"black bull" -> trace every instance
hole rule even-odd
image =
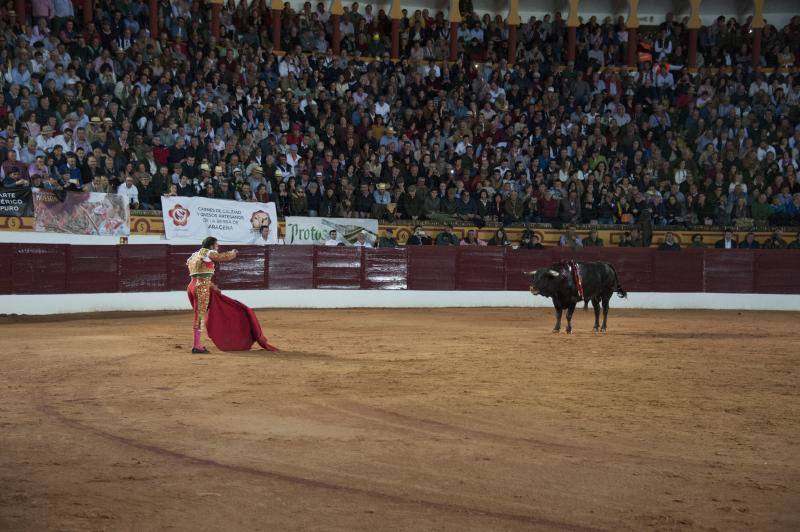
[[[573,273],[568,263],[556,263],[547,268],[543,268],[530,272],[524,272],[530,279],[531,284],[530,291],[535,295],[541,295],[552,299],[556,313],[556,321],[554,332],[560,332],[563,309],[567,309],[567,324],[566,331],[569,335],[572,331],[571,320],[577,303],[583,299],[586,308],[588,301],[592,302],[595,315],[594,331],[606,331],[607,319],[610,298],[616,291],[620,297],[626,297],[626,292],[620,285],[617,273],[613,265],[605,262],[576,262],[579,271],[583,289],[583,298],[580,297]],[[600,304],[602,304],[603,318],[602,327],[599,323]]]

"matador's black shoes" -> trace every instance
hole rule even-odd
[[[192,354],[209,354],[210,352],[207,348],[203,347],[204,348],[199,348],[193,347],[192,350]]]

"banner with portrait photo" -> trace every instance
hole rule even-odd
[[[344,218],[296,217],[286,216],[285,244],[305,245],[324,244],[329,238],[330,231],[335,229],[338,242],[347,246],[353,245],[359,232],[365,233],[365,240],[375,247],[378,236],[378,219]]]
[[[240,202],[229,200],[213,199],[198,197],[173,197],[164,196],[161,201],[166,239],[191,239],[199,241],[210,235],[222,242],[249,243],[260,245],[278,244],[278,234],[277,211],[274,203]]]
[[[78,192],[55,193],[44,189],[33,189],[34,231],[107,236],[128,236],[130,232],[130,211],[127,199],[117,194]]]
[[[22,217],[33,215],[32,192],[30,188],[8,188],[6,189],[0,189],[0,216],[5,217]]]

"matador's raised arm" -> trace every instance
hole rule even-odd
[[[211,251],[208,256],[214,261],[219,262],[226,262],[231,261],[235,259],[237,255],[236,249],[231,251],[221,252],[215,251]]]

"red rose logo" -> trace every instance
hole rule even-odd
[[[187,226],[190,215],[190,211],[181,205],[177,203],[168,213],[173,222],[175,226]]]

